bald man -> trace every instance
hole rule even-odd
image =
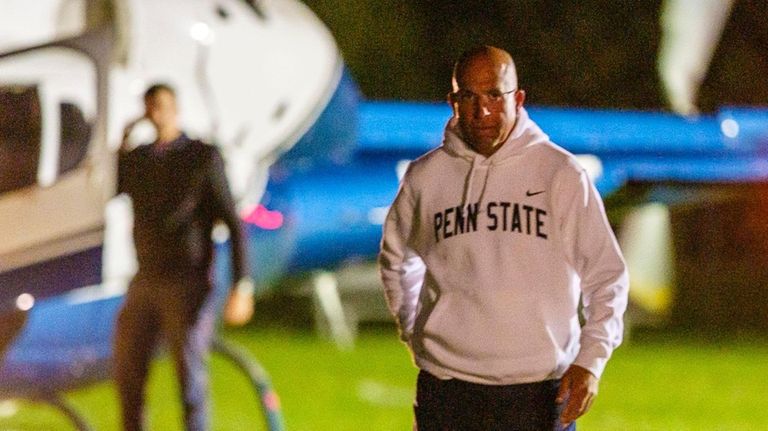
[[[570,153],[554,144],[529,117],[523,106],[526,93],[520,89],[512,56],[499,48],[483,46],[464,52],[455,65],[449,102],[454,114],[445,127],[443,144],[410,164],[386,220],[379,257],[380,271],[389,308],[398,323],[401,339],[409,346],[419,370],[415,414],[418,430],[574,430],[575,420],[588,410],[597,393],[599,379],[613,350],[621,343],[628,288],[626,266],[604,212],[603,203],[584,170]],[[584,326],[580,325],[579,302],[583,303]]]

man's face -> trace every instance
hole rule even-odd
[[[145,100],[145,115],[153,124],[157,129],[163,129],[176,123],[177,110],[175,96],[171,93],[165,90],[161,90]]]
[[[462,75],[456,77],[456,85],[451,96],[451,102],[464,140],[479,153],[488,156],[494,153],[506,139],[514,126],[517,118],[517,111],[524,101],[524,92],[516,90],[516,76],[507,69],[508,65],[500,64],[487,57],[482,56],[471,60],[464,69]]]

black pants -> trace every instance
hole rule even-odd
[[[132,282],[117,321],[115,337],[115,356],[114,371],[122,409],[123,429],[127,431],[139,431],[145,429],[144,416],[144,391],[151,360],[161,335],[166,342],[174,362],[183,404],[185,427],[188,431],[200,431],[208,429],[208,375],[205,361],[215,326],[216,310],[213,292],[207,276],[149,276],[138,274]]]
[[[562,431],[558,416],[563,408],[554,402],[561,381],[551,380],[536,383],[513,385],[482,385],[456,379],[442,380],[424,371],[418,374],[415,414],[418,431],[502,431]],[[566,430],[571,431],[575,430],[575,423]]]

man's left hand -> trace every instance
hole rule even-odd
[[[588,411],[598,392],[598,386],[599,382],[598,378],[589,371],[584,368],[577,365],[571,365],[562,377],[561,384],[555,401],[559,404],[567,401],[560,417],[560,421],[565,427]]]
[[[229,295],[223,311],[223,318],[226,324],[233,326],[242,326],[250,320],[254,312],[254,292],[253,281],[249,279],[243,279],[232,289]]]

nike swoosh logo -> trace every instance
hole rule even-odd
[[[526,191],[526,196],[529,197],[535,196],[541,194],[545,192],[545,190],[541,190],[543,191],[530,192],[532,191]]]

